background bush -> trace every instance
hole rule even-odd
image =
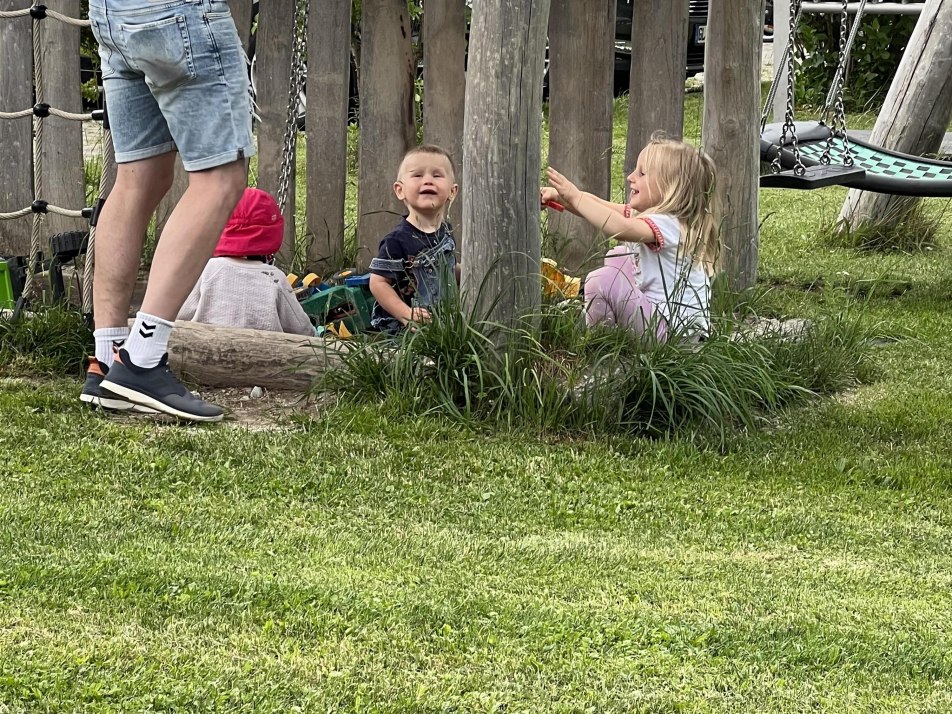
[[[893,79],[918,18],[914,15],[865,15],[861,20],[860,30],[852,50],[844,86],[844,103],[847,111],[863,111],[880,106]],[[797,103],[815,107],[822,106],[833,79],[839,55],[840,15],[804,14],[800,27],[800,37],[803,51],[801,63],[797,69],[796,84]]]

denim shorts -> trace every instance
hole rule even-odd
[[[246,57],[226,0],[89,0],[89,15],[93,32],[99,44],[107,111],[118,164],[141,160],[177,150],[187,171],[200,171],[252,156],[255,152],[252,130],[252,110]]]

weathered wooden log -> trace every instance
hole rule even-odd
[[[466,238],[462,252],[462,289],[468,308],[506,325],[537,310],[541,299],[539,287],[540,241],[539,181],[541,170],[541,150],[542,82],[549,0],[514,0],[504,3],[476,3],[471,24],[467,79],[462,193],[464,197],[462,220]]]
[[[309,241],[306,264],[309,269],[325,272],[341,262],[344,249],[344,212],[347,172],[347,134],[349,95],[351,20],[352,0],[326,0],[310,4],[308,24],[308,60],[306,126],[308,140],[306,145],[307,167],[306,221]]]
[[[187,321],[177,321],[169,345],[169,365],[175,373],[188,381],[208,387],[246,387],[259,386],[264,388],[305,391],[326,370],[340,364],[341,350],[333,341],[283,333],[247,329],[222,327]]]
[[[462,184],[462,145],[465,98],[466,21],[464,0],[438,0],[427,4],[424,19],[424,71],[423,120],[424,142],[444,147],[454,159],[457,169],[456,182]],[[448,211],[448,220],[455,228],[457,247],[461,247],[463,238],[461,225],[462,198],[459,194]]]
[[[293,30],[296,20],[296,3],[289,0],[273,0],[260,4],[256,45],[256,104],[261,121],[258,126],[258,163],[257,186],[278,197],[282,168],[289,100],[288,96],[293,46]],[[295,254],[295,196],[296,163],[291,162],[290,182],[284,208],[285,229],[282,247],[276,259],[279,264],[286,268],[290,267]]]
[[[10,112],[26,109],[33,105],[33,59],[31,33],[32,26],[30,17],[20,17],[15,19],[0,21],[0,110]],[[32,170],[32,117],[28,116],[13,120],[0,120],[0,146],[3,152],[3,159],[0,163],[0,212],[14,212],[29,206],[33,199]],[[30,251],[32,215],[13,220],[0,220],[0,256],[27,256]],[[20,10],[29,5],[17,0],[0,0],[0,11]]]
[[[549,164],[568,176],[584,190],[606,199],[610,197],[612,145],[612,96],[616,0],[553,0],[549,21],[549,91],[550,123]],[[549,210],[548,229],[564,242],[558,249],[559,263],[574,274],[596,257],[600,266],[603,250],[595,249],[599,232],[586,220],[568,212],[559,213]]]
[[[358,215],[358,267],[365,267],[377,253],[380,239],[392,230],[404,213],[404,207],[395,197],[392,187],[402,156],[415,142],[414,88],[415,66],[413,59],[410,22],[406,0],[363,0],[361,11],[361,61],[359,74],[360,120]]]
[[[60,207],[75,210],[85,207],[85,196],[83,184],[82,126],[80,122],[51,115],[44,119],[43,144],[43,182],[45,195],[38,197]],[[43,101],[62,110],[77,113],[82,110],[80,86],[77,80],[80,70],[80,30],[76,26],[61,22],[40,22],[42,35],[34,40],[42,42],[44,47],[62,48],[58,51],[41,53],[43,84]],[[85,219],[62,216],[54,213],[47,216],[43,234],[44,241],[56,233],[88,229],[88,223]],[[81,3],[77,0],[52,0],[45,3],[48,8],[72,17],[79,17]]]
[[[871,143],[907,154],[933,154],[939,151],[952,109],[952,3],[942,0],[929,0],[925,4],[870,136]],[[865,224],[897,226],[919,202],[919,200],[851,189],[840,213],[839,224],[843,230],[855,230]]]
[[[712,3],[707,30],[705,57],[705,93],[702,144],[715,162],[718,174],[716,190],[723,209],[721,232],[724,269],[733,288],[743,290],[756,284],[759,251],[758,208],[759,162],[760,71],[763,25],[763,0],[721,0]]]
[[[252,26],[252,0],[228,0],[229,7],[231,11],[239,36],[246,51],[248,50]]]
[[[689,3],[685,0],[637,0],[632,6],[632,39],[629,105],[625,163],[625,176],[634,170],[639,154],[655,131],[661,130],[674,137],[681,137],[683,133],[685,57],[688,43],[689,21]]]

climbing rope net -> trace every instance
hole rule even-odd
[[[14,120],[33,116],[33,200],[31,205],[11,211],[0,211],[0,221],[17,219],[32,215],[29,268],[23,291],[24,296],[30,296],[35,287],[35,275],[40,268],[38,259],[42,249],[41,235],[45,218],[48,213],[90,220],[90,226],[83,268],[82,291],[82,309],[87,315],[92,313],[92,293],[96,220],[108,193],[116,178],[115,154],[105,109],[85,113],[73,113],[51,106],[45,102],[45,84],[42,57],[44,20],[52,19],[81,28],[90,27],[89,20],[73,18],[52,10],[41,4],[35,4],[30,7],[12,11],[0,11],[0,21],[29,17],[33,20],[32,35],[35,103],[32,107],[10,112],[0,111],[0,120]],[[64,119],[83,122],[101,122],[103,127],[102,170],[100,177],[99,196],[97,206],[72,209],[57,206],[44,198],[46,192],[43,157],[44,135],[44,119],[52,115]],[[297,0],[292,43],[291,70],[289,80],[287,114],[280,172],[278,178],[277,201],[283,212],[291,187],[297,136],[297,104],[306,84],[306,61],[308,0]]]
[[[46,90],[41,52],[44,45],[44,20],[53,19],[79,28],[89,27],[90,21],[70,17],[49,9],[43,5],[36,4],[20,10],[0,11],[0,21],[28,17],[32,18],[33,81],[36,102],[32,107],[10,112],[0,111],[0,120],[16,120],[29,116],[33,116],[33,141],[32,150],[33,172],[33,201],[29,206],[6,212],[0,211],[0,221],[17,219],[32,215],[33,219],[31,234],[29,268],[23,290],[24,295],[31,295],[37,270],[37,259],[41,252],[41,234],[46,215],[52,213],[63,216],[91,220],[82,284],[82,310],[88,314],[92,308],[92,274],[95,236],[95,215],[115,177],[114,151],[105,111],[98,110],[87,113],[74,113],[53,107],[44,101]],[[55,205],[44,198],[46,191],[44,171],[44,119],[52,115],[63,119],[84,122],[102,122],[104,131],[102,171],[100,181],[98,206],[70,209]]]

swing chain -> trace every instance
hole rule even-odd
[[[797,47],[796,28],[796,22],[791,25],[788,47],[790,51],[785,53],[787,64],[786,68],[787,76],[787,91],[784,123],[782,127],[780,140],[776,155],[771,164],[771,172],[776,174],[782,171],[781,153],[789,131],[795,160],[794,173],[798,176],[802,176],[807,172],[801,157],[795,123],[794,90],[795,55]],[[799,18],[802,0],[789,0],[789,10],[791,18]]]
[[[289,82],[288,102],[281,169],[276,198],[278,205],[283,213],[285,209],[296,157],[297,125],[297,111],[301,96],[305,89],[306,82],[307,20],[309,12],[309,0],[296,0],[296,13],[292,45],[292,63]]]
[[[849,34],[848,17],[848,0],[841,0],[839,51],[837,69],[833,81],[831,92],[834,98],[834,109],[831,120],[830,130],[823,153],[819,159],[820,163],[827,165],[831,164],[831,156],[834,138],[843,137],[843,164],[849,167],[854,166],[854,160],[849,142],[846,137],[846,119],[843,98],[843,86],[849,49],[849,44],[847,40]],[[858,23],[859,16],[853,21]]]

